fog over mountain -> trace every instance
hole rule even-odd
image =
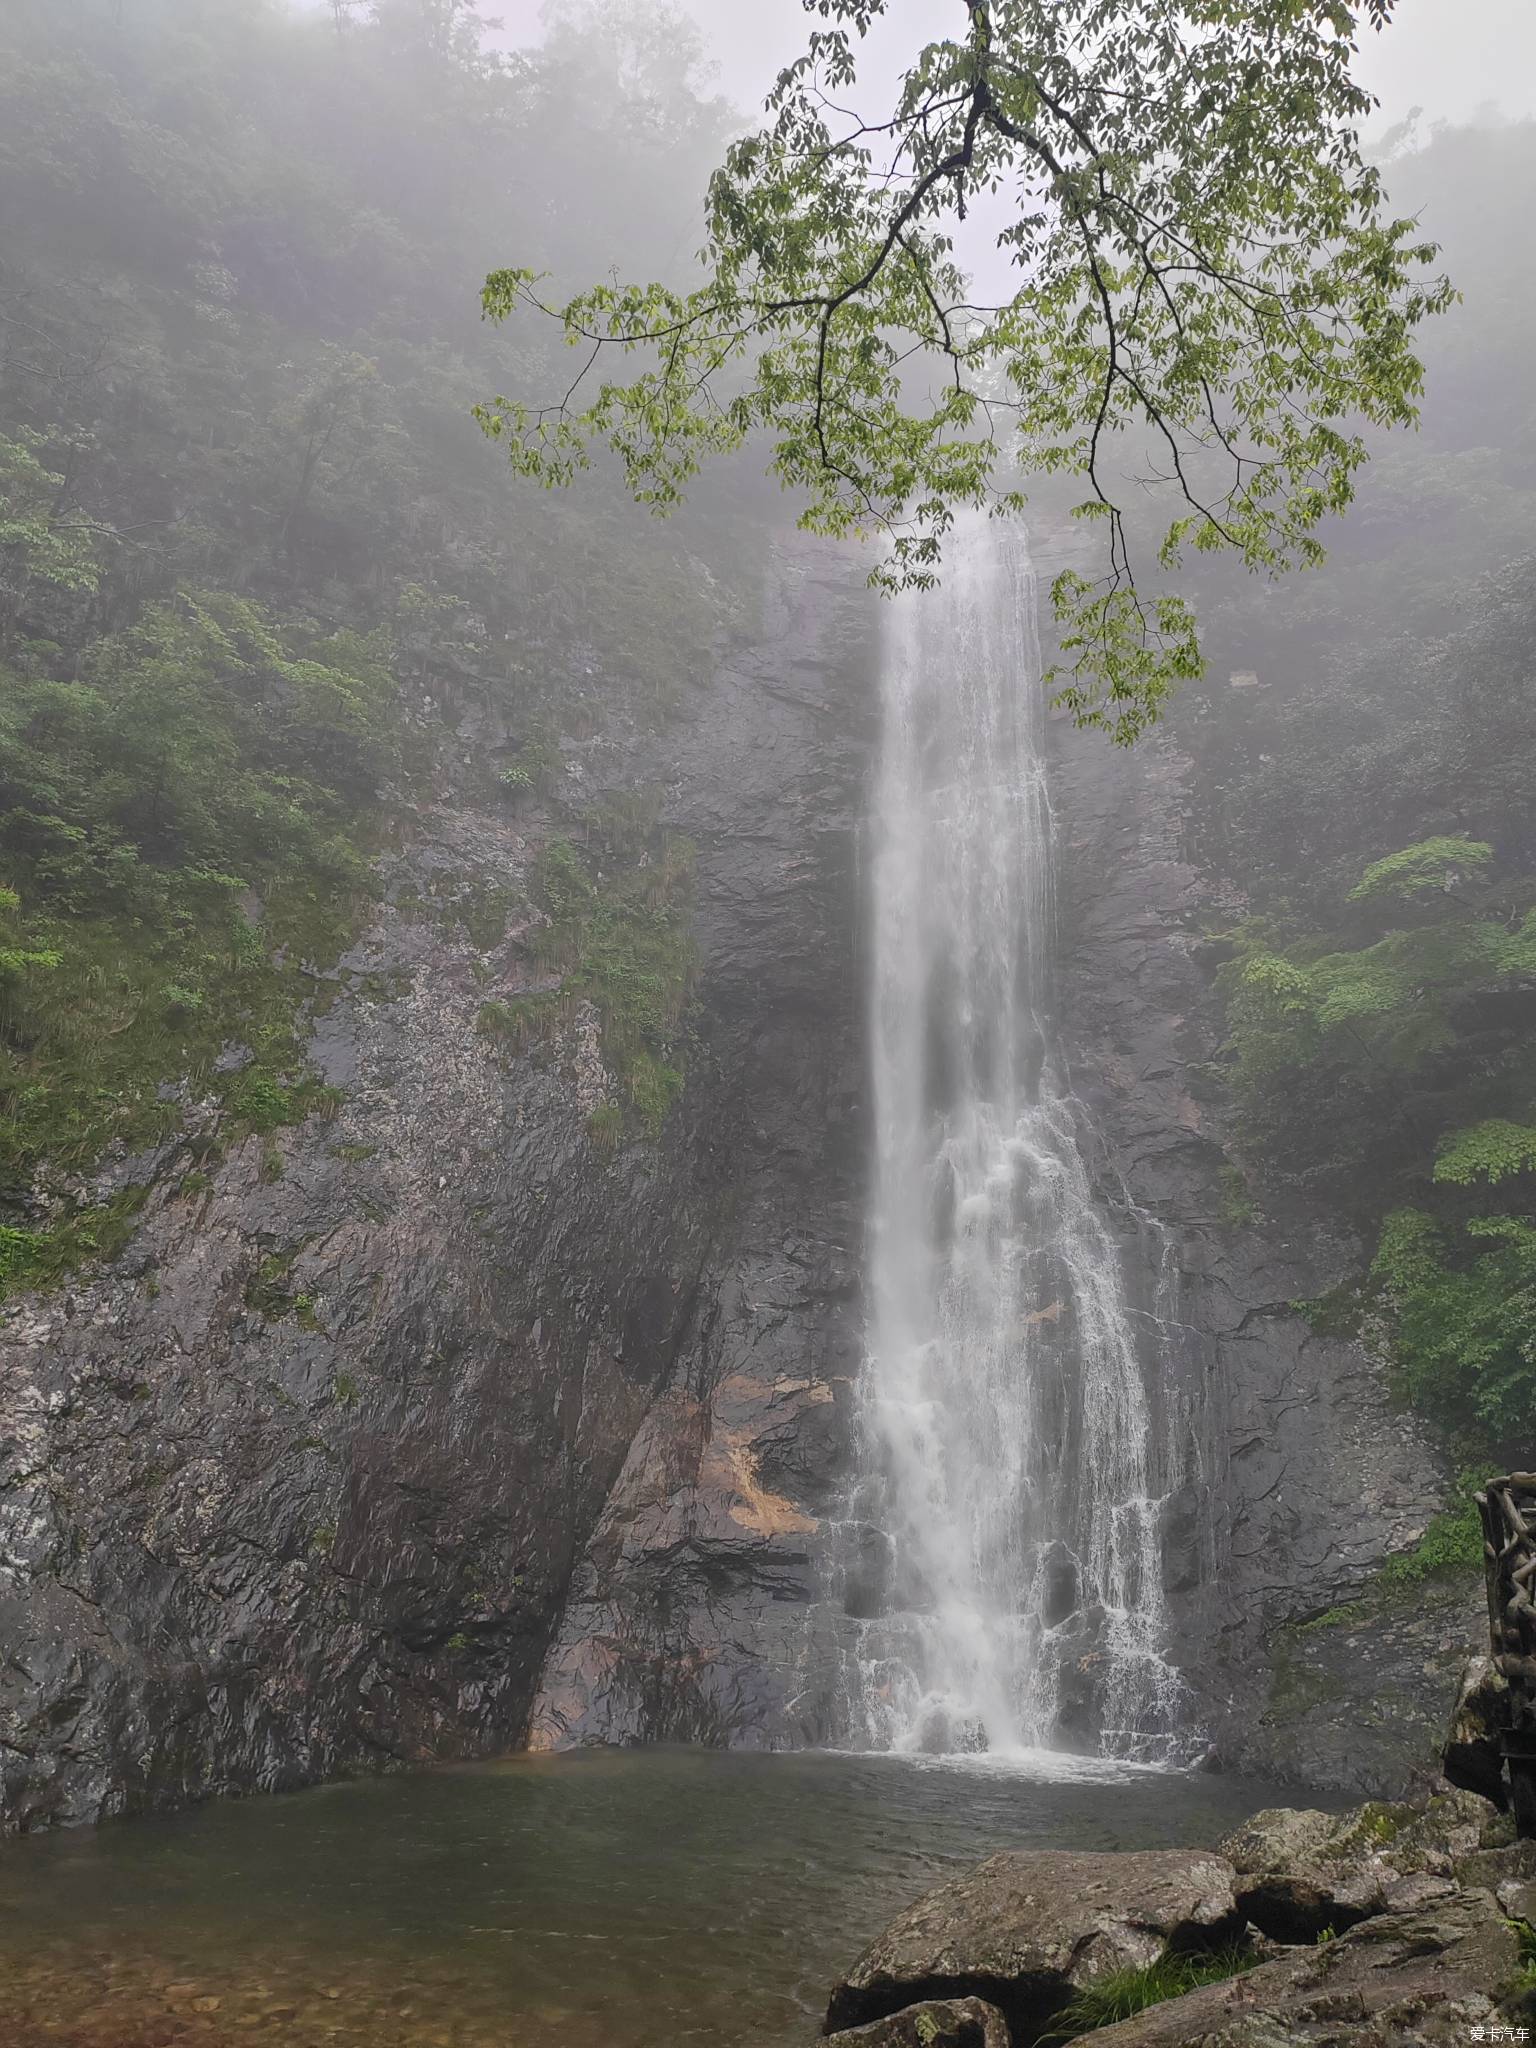
[[[0,0],[0,2048],[1456,2048],[1536,2031],[1536,0],[894,0],[844,49],[852,0]],[[763,134],[762,98],[813,33],[827,39]]]

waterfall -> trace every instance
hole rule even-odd
[[[877,1139],[869,1241],[867,1355],[859,1389],[863,1466],[852,1513],[865,1539],[845,1597],[863,1624],[854,1683],[857,1736],[871,1747],[944,1752],[1078,1746],[1124,1757],[1161,1757],[1176,1716],[1178,1679],[1166,1660],[1155,1425],[1115,1233],[1095,1195],[1079,1141],[1087,1126],[1052,1041],[1053,825],[1045,764],[1034,579],[1022,535],[991,521],[961,531],[940,589],[903,595],[888,610],[883,666],[883,734],[873,815],[872,1067]]]

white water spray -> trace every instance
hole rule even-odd
[[[1116,1240],[1094,1196],[1078,1140],[1084,1122],[1052,1050],[1049,1003],[1052,927],[1052,823],[1044,760],[1034,579],[1021,535],[980,524],[960,534],[941,589],[897,599],[885,628],[883,736],[874,814],[872,1048],[877,1148],[870,1249],[868,1354],[860,1391],[865,1464],[854,1513],[879,1534],[878,1593],[867,1599],[854,1711],[860,1738],[874,1747],[946,1752],[1082,1745],[1127,1758],[1166,1754],[1179,1681],[1165,1660],[1158,1482],[1152,1419]]]

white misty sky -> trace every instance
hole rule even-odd
[[[1509,117],[1536,115],[1536,0],[1400,0],[1394,25],[1382,35],[1364,35],[1363,80],[1382,102],[1382,123],[1395,121],[1419,104],[1428,119],[1464,119],[1491,103]],[[699,23],[719,68],[719,88],[746,109],[757,107],[779,66],[800,51],[809,25],[798,0],[673,0]],[[960,15],[958,0],[891,0],[891,20],[879,43],[905,45],[931,37],[947,18]],[[482,13],[503,18],[507,42],[530,43],[540,39],[542,0],[482,0]]]

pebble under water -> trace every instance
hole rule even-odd
[[[1041,1758],[1035,1767],[823,1754],[762,1755],[662,1749],[516,1758],[202,1807],[181,1815],[26,1839],[0,1847],[0,2038],[8,2048],[222,2048],[226,2043],[413,2048],[805,2048],[816,2039],[830,1983],[893,1913],[925,1888],[999,1847],[1121,1850],[1208,1842],[1279,1794],[1256,1782]]]

